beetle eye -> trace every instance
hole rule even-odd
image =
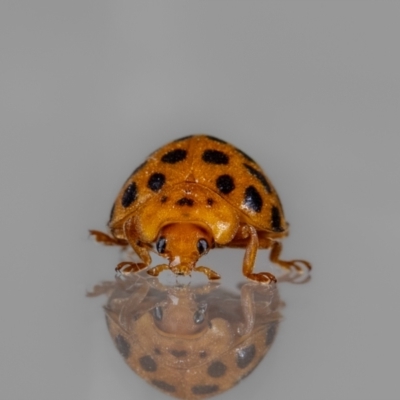
[[[166,244],[166,238],[164,237],[160,237],[157,242],[156,245],[156,249],[159,254],[163,254],[165,252]]]
[[[199,241],[197,243],[197,248],[200,254],[203,254],[208,248],[208,242],[204,239],[199,239]]]

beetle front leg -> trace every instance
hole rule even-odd
[[[125,262],[121,262],[116,266],[115,271],[119,272],[123,274],[127,274],[134,273],[146,268],[147,266],[146,264],[142,263],[138,263],[127,261],[123,261]]]
[[[276,279],[274,275],[268,272],[254,273],[253,272],[257,251],[259,244],[258,235],[256,229],[250,225],[246,225],[241,228],[243,237],[248,237],[249,239],[245,252],[243,263],[243,274],[248,278],[254,281],[263,283],[267,283],[276,282]]]
[[[195,267],[194,270],[195,271],[204,273],[210,280],[215,280],[220,279],[220,275],[214,271],[207,267],[201,266],[197,267]]]
[[[142,262],[135,262],[125,261],[118,264],[115,270],[124,274],[134,273],[144,269],[151,264],[151,259],[148,248],[144,245],[141,244],[137,234],[132,225],[131,220],[128,220],[124,225],[124,233],[127,240],[130,246],[131,246]]]
[[[168,268],[170,267],[166,264],[162,264],[155,267],[154,267],[147,271],[148,274],[155,277],[159,275],[162,271],[170,269]]]

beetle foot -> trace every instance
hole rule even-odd
[[[147,271],[147,275],[148,274],[155,277],[159,275],[159,273],[165,270],[168,270],[169,268],[170,267],[166,264],[162,264],[155,267],[154,267]]]
[[[248,278],[248,279],[262,283],[270,284],[271,283],[275,283],[277,282],[276,278],[273,274],[266,272],[262,272],[260,273],[251,273],[245,276]]]
[[[295,271],[299,274],[304,274],[305,272],[309,272],[312,268],[311,264],[307,261],[298,259],[286,261],[279,258],[280,254],[282,250],[282,244],[278,241],[273,243],[270,255],[270,261],[277,264],[281,267],[289,271]]]
[[[202,266],[194,268],[194,271],[205,273],[209,280],[216,280],[221,278],[219,274],[207,267]]]
[[[289,270],[294,270],[298,273],[301,274],[306,273],[312,269],[311,265],[308,261],[296,259],[297,260],[292,260],[288,261],[278,260],[277,262],[281,267],[286,269]]]
[[[123,274],[128,274],[137,272],[147,267],[147,265],[143,263],[136,263],[127,261],[119,263],[116,267],[115,270]]]

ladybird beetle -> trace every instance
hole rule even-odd
[[[268,352],[276,336],[281,318],[280,310],[282,306],[276,286],[260,285],[250,282],[241,286],[240,294],[223,289],[212,283],[198,287],[153,285],[152,279],[144,279],[138,273],[126,279],[118,279],[114,282],[106,282],[96,286],[89,296],[107,294],[108,300],[105,309],[108,330],[119,352],[131,369],[153,386],[167,394],[178,398],[196,400],[220,394],[230,389],[251,373]]]
[[[277,192],[258,164],[247,154],[222,140],[209,135],[191,135],[176,140],[155,151],[135,169],[123,186],[112,208],[108,226],[112,235],[93,230],[89,231],[97,241],[107,245],[131,246],[142,262],[120,262],[115,270],[125,273],[136,272],[148,267],[151,263],[150,250],[168,259],[168,264],[162,264],[149,269],[146,273],[157,277],[161,271],[168,270],[180,275],[189,275],[193,271],[204,272],[209,279],[220,279],[219,275],[208,267],[195,265],[199,258],[215,247],[246,248],[243,263],[243,275],[252,280],[265,283],[277,282],[275,276],[267,272],[253,273],[257,249],[270,249],[270,260],[287,270],[294,270],[300,273],[312,267],[309,262],[302,260],[285,261],[280,259],[282,247],[280,240],[288,235],[288,228]]]

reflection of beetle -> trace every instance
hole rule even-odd
[[[154,386],[169,394],[179,398],[192,399],[205,398],[228,390],[251,372],[265,355],[274,339],[280,317],[279,310],[280,302],[277,289],[249,283],[242,286],[240,296],[211,286],[196,289],[180,286],[167,288],[159,284],[162,289],[151,287],[148,280],[137,277],[123,280],[119,279],[115,285],[104,285],[96,288],[92,295],[96,295],[109,290],[109,301],[105,308],[108,328],[117,348],[128,364],[136,373]]]
[[[194,135],[175,140],[151,154],[132,174],[124,184],[112,208],[109,223],[110,235],[94,230],[90,231],[97,241],[107,245],[119,245],[125,247],[129,244],[140,258],[140,262],[123,261],[116,268],[124,273],[135,272],[147,268],[151,263],[150,250],[168,259],[168,263],[161,264],[148,270],[149,275],[155,276],[168,269],[178,275],[190,275],[193,270],[205,273],[210,280],[219,279],[219,274],[205,266],[196,266],[198,259],[214,247],[246,248],[242,267],[243,275],[252,280],[266,283],[275,282],[276,278],[269,272],[253,272],[257,249],[270,249],[270,260],[286,270],[305,271],[311,269],[310,263],[303,260],[284,261],[280,257],[282,246],[280,241],[288,235],[289,230],[277,192],[258,164],[245,153],[224,141],[208,135]]]

